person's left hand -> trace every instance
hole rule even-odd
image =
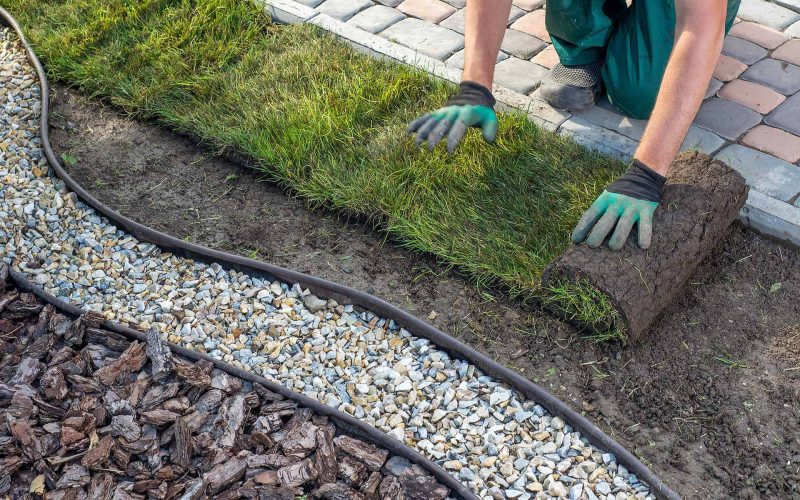
[[[609,241],[609,248],[616,250],[621,249],[634,225],[638,225],[638,242],[641,249],[648,249],[651,243],[653,224],[653,216],[659,204],[662,195],[665,178],[635,159],[634,162],[622,176],[607,187],[590,208],[584,213],[572,234],[572,242],[579,243],[585,241],[592,248],[598,248],[614,228],[614,232]]]

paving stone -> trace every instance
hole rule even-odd
[[[711,131],[729,140],[735,140],[745,132],[761,122],[762,116],[758,113],[740,104],[724,99],[714,97],[703,103],[695,119],[695,124],[703,128]]]
[[[724,85],[721,81],[715,78],[711,78],[704,99],[707,99],[711,97],[716,94],[716,92]]]
[[[465,29],[465,25],[466,9],[461,9],[456,12],[448,17],[438,25],[457,32],[464,35]]]
[[[770,0],[775,3],[782,6],[794,11],[800,13],[800,0]]]
[[[502,50],[514,56],[524,59],[529,59],[533,56],[547,47],[546,43],[531,35],[512,29],[506,29],[503,41],[501,47]]]
[[[410,16],[416,17],[430,22],[436,24],[442,21],[456,12],[456,8],[440,0],[405,0],[396,8],[400,11]]]
[[[327,15],[341,21],[346,21],[360,11],[372,6],[372,2],[369,0],[326,0],[316,8],[319,12]]]
[[[324,0],[294,0],[297,1],[297,2],[312,8],[317,7]]]
[[[713,77],[723,82],[731,81],[736,78],[747,69],[747,65],[738,60],[723,54],[720,56],[713,73]]]
[[[570,118],[571,114],[566,111],[554,108],[541,98],[540,89],[538,89],[528,95],[522,94],[498,85],[493,88],[495,96],[500,104],[499,109],[511,111],[520,110],[524,110],[527,114],[528,119],[543,128],[555,132],[561,124]]]
[[[759,125],[746,133],[741,142],[745,145],[773,155],[788,162],[793,163],[800,161],[800,137],[785,131],[765,125]]]
[[[763,194],[755,190],[750,190],[746,203],[739,215],[739,219],[745,224],[761,233],[800,247],[800,209],[796,206],[785,203]],[[796,200],[795,205],[800,206]]]
[[[766,0],[742,0],[738,13],[738,17],[745,20],[750,21],[780,30],[784,29],[794,22],[800,19],[800,14],[791,10]]]
[[[385,29],[406,17],[397,10],[383,5],[376,5],[360,12],[350,19],[347,23],[371,33],[377,33]]]
[[[785,61],[800,66],[800,39],[794,39],[787,42],[772,53],[773,58]]]
[[[587,148],[626,162],[631,160],[638,146],[638,142],[614,131],[596,125],[577,116],[573,116],[560,126],[558,130],[559,134],[571,137],[579,144]]]
[[[527,33],[549,43],[552,42],[545,26],[545,12],[542,8],[528,13],[520,18],[511,25],[511,28],[520,31]]]
[[[466,0],[444,0],[445,2],[458,9],[462,9],[466,7]]]
[[[647,120],[634,119],[625,115],[618,110],[608,101],[607,97],[603,97],[596,105],[583,110],[574,112],[573,114],[589,122],[599,126],[619,133],[637,141],[641,140],[644,131],[647,124]]]
[[[726,163],[743,175],[748,185],[764,194],[788,203],[800,190],[800,168],[785,161],[768,154],[742,145],[734,144],[725,148],[714,157]]]
[[[785,30],[785,34],[792,37],[799,38],[800,38],[800,21],[796,21],[798,22],[793,23],[790,27]]]
[[[800,90],[800,67],[786,62],[769,58],[761,61],[749,67],[741,76],[742,79],[753,81],[770,87],[786,95],[790,95]]]
[[[559,57],[552,45],[548,45],[548,46],[531,59],[531,61],[544,67],[550,69],[557,65],[560,61]]]
[[[519,6],[518,7],[527,11],[531,11],[537,9],[541,7],[545,4],[545,0],[513,0],[513,5]]]
[[[512,5],[509,15],[508,22],[509,25],[518,19],[526,14],[526,11],[514,5]]]
[[[275,23],[282,24],[297,24],[307,22],[319,16],[319,13],[311,7],[291,0],[271,0],[268,2],[262,2],[266,12]]]
[[[766,114],[770,112],[786,100],[785,96],[768,87],[752,82],[737,79],[728,83],[718,92],[718,96],[744,105],[762,114]]]
[[[463,36],[455,32],[420,19],[406,18],[391,26],[382,32],[381,36],[434,58],[443,61],[457,51],[464,48],[464,40]]]
[[[794,134],[800,136],[800,110],[800,93],[799,93],[788,99],[764,119],[765,123],[785,130]]]
[[[776,30],[759,24],[745,21],[735,24],[731,29],[729,34],[755,43],[768,49],[775,49],[789,39],[787,35]]]
[[[540,85],[541,80],[548,71],[547,69],[531,62],[514,57],[510,57],[496,65],[494,83],[526,95]]]
[[[464,34],[465,30],[465,25],[466,9],[461,9],[450,16],[438,24],[441,26],[456,31],[459,33]],[[509,24],[525,14],[525,11],[513,6],[512,7],[509,17]]]
[[[379,3],[386,6],[393,7],[397,7],[404,0],[375,0]]]
[[[710,155],[716,153],[727,141],[714,133],[693,125],[689,129],[680,149],[681,152],[691,150],[695,150]]]
[[[460,69],[463,69],[464,63],[465,50],[463,49],[454,54],[444,62],[447,64]],[[501,51],[497,55],[497,63],[509,58],[509,55]]]
[[[727,36],[724,41],[722,53],[726,55],[734,58],[746,64],[750,65],[767,56],[768,52],[766,49],[755,43],[739,38],[731,36]]]

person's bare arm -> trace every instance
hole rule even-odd
[[[466,8],[465,35],[465,61],[462,79],[478,83],[491,90],[496,59],[500,49],[505,32],[513,0],[468,0]]]
[[[669,165],[677,154],[702,102],[721,51],[724,35],[727,1],[723,0],[676,0],[676,29],[674,46],[650,120],[634,157],[661,175],[666,175]]]

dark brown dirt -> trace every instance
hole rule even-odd
[[[79,160],[70,172],[101,200],[142,223],[204,245],[248,255],[255,251],[264,260],[366,290],[406,309],[523,373],[564,400],[631,449],[671,486],[687,498],[800,498],[800,371],[797,363],[771,349],[800,323],[800,255],[735,225],[721,247],[703,262],[658,326],[639,343],[628,346],[598,344],[582,339],[577,331],[541,312],[526,309],[496,293],[480,290],[430,257],[413,254],[391,245],[381,234],[321,211],[308,211],[301,200],[292,199],[255,174],[214,156],[190,141],[154,126],[126,119],[99,104],[59,90],[52,120],[54,148]],[[63,130],[68,121],[75,128]]]
[[[730,225],[745,203],[748,191],[743,177],[730,167],[700,152],[686,152],[672,163],[660,207],[654,215],[654,227],[658,228],[652,238],[652,244],[648,251],[641,251],[632,235],[617,252],[604,245],[594,249],[586,245],[573,245],[546,268],[543,280],[546,286],[587,281],[597,290],[609,297],[622,324],[616,326],[624,331],[627,339],[636,340],[649,331],[660,315],[678,297],[700,263],[728,234]],[[568,319],[574,314],[571,310],[562,315]]]

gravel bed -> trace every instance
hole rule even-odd
[[[148,331],[145,344],[99,328],[91,312],[73,321],[33,296],[7,287],[8,268],[4,263],[0,267],[0,404],[4,414],[0,440],[0,494],[8,498],[89,499],[235,499],[294,500],[300,497],[329,500],[419,499],[446,500],[450,491],[421,468],[401,457],[345,433],[328,419],[265,388],[216,369],[211,361],[194,362],[172,353],[157,330]]]
[[[59,298],[113,320],[145,330],[155,328],[174,343],[185,345],[266,377],[355,416],[419,450],[487,499],[564,497],[593,499],[654,498],[647,487],[608,454],[596,449],[568,425],[466,362],[450,357],[427,340],[414,337],[395,323],[347,305],[321,300],[296,285],[272,281],[171,255],[118,230],[80,201],[50,171],[38,138],[39,91],[35,77],[18,43],[6,29],[0,33],[0,199],[0,255],[4,261]]]

